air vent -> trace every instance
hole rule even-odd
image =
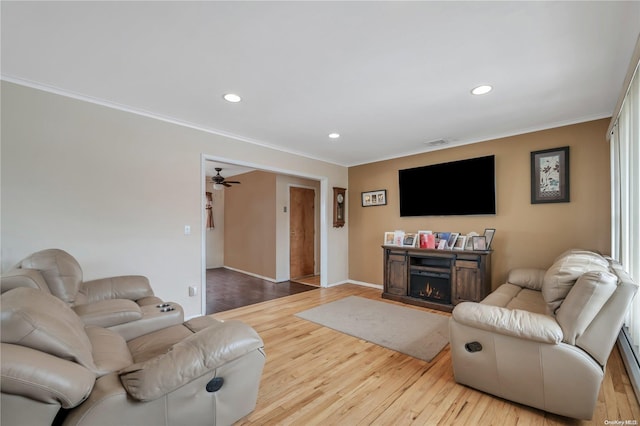
[[[438,140],[436,140],[425,142],[425,145],[433,147],[435,146],[439,146],[444,145],[448,143],[446,140],[440,139]]]

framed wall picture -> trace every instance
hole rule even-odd
[[[531,152],[531,204],[570,202],[569,161],[569,146],[563,147]]]
[[[362,205],[363,207],[387,205],[386,190],[376,190],[374,191],[362,192]]]

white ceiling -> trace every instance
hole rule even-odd
[[[347,166],[441,148],[430,148],[425,142],[444,139],[452,146],[611,116],[640,30],[640,2],[361,2],[19,2],[1,1],[2,79],[154,116],[236,138]],[[496,88],[486,96],[474,97],[469,90],[478,84],[491,84]],[[241,104],[226,103],[221,96],[229,91],[243,96]],[[343,136],[335,142],[326,136],[335,131]]]

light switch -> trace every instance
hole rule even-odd
[[[184,228],[184,235],[190,235],[191,233],[191,229],[190,225],[185,225]]]

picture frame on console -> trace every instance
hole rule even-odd
[[[466,246],[467,238],[465,235],[459,235],[457,238],[453,247],[454,250],[465,250]]]
[[[417,247],[421,248],[436,249],[435,242],[435,236],[432,231],[428,230],[419,230],[418,233],[418,238]]]
[[[411,233],[405,233],[403,240],[402,246],[405,247],[414,247],[416,246],[417,234]]]
[[[395,232],[385,232],[384,235],[384,245],[395,245]]]
[[[476,236],[472,237],[473,246],[473,250],[480,251],[486,250],[487,245],[486,244],[486,237],[484,236]]]
[[[491,244],[496,230],[492,228],[488,228],[484,230],[484,235],[486,239],[486,248],[487,250],[491,249]]]
[[[455,233],[455,232],[450,234],[447,240],[447,248],[449,249],[453,249],[459,235],[459,233]]]

